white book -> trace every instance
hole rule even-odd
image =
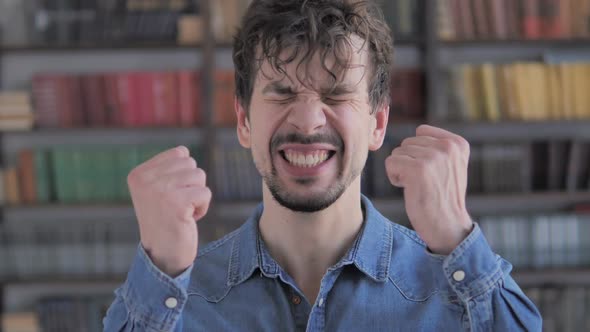
[[[536,217],[533,221],[533,232],[532,230],[533,238],[533,267],[538,268],[547,266],[550,262],[550,258],[549,256],[551,247],[550,238],[550,221],[548,216],[541,215]]]
[[[563,215],[555,215],[550,217],[550,244],[551,242],[550,251],[550,265],[556,267],[565,265],[566,260],[567,242],[565,236],[565,219]]]
[[[565,262],[567,266],[577,266],[581,264],[580,258],[581,250],[580,246],[579,227],[579,221],[577,215],[569,215],[565,217],[565,222],[564,229],[566,245],[566,253]]]

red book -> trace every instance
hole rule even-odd
[[[131,99],[132,107],[136,107],[136,121],[135,126],[146,127],[150,127],[155,125],[154,106],[153,102],[154,98],[154,73],[148,72],[140,72],[132,74],[132,95]]]
[[[506,4],[506,0],[486,0],[489,7],[489,12],[491,13],[491,17],[490,22],[491,22],[492,34],[495,39],[508,39],[508,32],[506,12],[507,10]],[[507,0],[510,1],[515,1],[513,0]]]
[[[461,19],[461,24],[463,39],[471,40],[475,38],[474,17],[471,4],[471,0],[456,0]]]
[[[139,94],[139,78],[136,72],[134,73],[121,73],[117,74],[117,89],[120,111],[121,126],[126,127],[137,127],[139,124],[140,113]]]
[[[558,0],[559,6],[559,19],[562,31],[562,38],[572,38],[573,36],[572,32],[571,17],[571,0]]]
[[[475,23],[476,39],[489,39],[492,35],[490,27],[489,17],[489,13],[487,11],[485,0],[472,0],[473,7],[472,8],[474,15],[475,19]]]
[[[447,0],[450,7],[450,14],[452,17],[455,35],[455,40],[462,40],[466,39],[464,29],[464,23],[461,15],[460,6],[460,0]]]
[[[521,38],[522,34],[522,27],[520,23],[521,21],[519,14],[520,12],[520,7],[521,1],[505,0],[505,7],[506,11],[505,11],[507,23],[507,30],[508,38],[513,40],[517,40]]]
[[[540,4],[539,0],[523,0],[523,4],[522,19],[521,23],[522,25],[523,37],[526,39],[537,39],[541,38],[542,28],[541,30],[542,23],[542,19],[540,13]]]
[[[94,74],[82,76],[81,81],[83,101],[83,107],[86,113],[87,120],[87,124],[92,127],[103,127],[107,125],[107,112],[106,89],[106,84],[105,75]]]
[[[83,127],[87,125],[87,120],[83,104],[81,85],[80,77],[76,75],[72,75],[66,77],[66,90],[67,88],[66,99],[67,107],[69,107],[69,111],[72,118],[72,125],[75,127]]]
[[[559,3],[564,1],[562,0],[542,0],[542,33],[545,38],[559,39],[565,36],[563,27],[564,23],[562,20],[563,18],[561,13],[562,5]]]
[[[183,127],[190,127],[202,124],[201,113],[201,92],[200,77],[199,72],[187,70],[177,72],[178,84],[179,116],[179,125]]]
[[[391,96],[390,111],[389,122],[391,123],[410,120],[408,117],[408,102],[409,92],[407,91],[408,85],[406,84],[407,78],[407,71],[397,70],[392,73],[391,78],[390,90]]]
[[[60,126],[59,103],[59,97],[60,93],[59,84],[59,76],[52,74],[35,74],[32,80],[32,87],[36,126],[43,128],[56,128]]]
[[[236,125],[237,119],[235,115],[234,106],[235,87],[234,76],[234,70],[217,70],[214,74],[215,85],[214,106],[215,124],[218,125],[230,127]]]
[[[153,104],[155,123],[158,126],[162,126],[166,127],[177,126],[179,122],[179,108],[178,87],[177,76],[175,72],[162,72],[158,73],[154,73],[154,89]]]
[[[58,87],[59,91],[58,96],[59,126],[59,127],[64,128],[71,128],[75,127],[75,121],[73,111],[73,106],[70,99],[70,94],[69,90],[70,86],[70,80],[68,76],[64,75],[59,75],[58,80]]]
[[[108,126],[122,126],[122,122],[121,113],[122,115],[120,96],[119,98],[118,79],[118,74],[108,73],[104,74],[105,90],[106,112],[106,122]]]
[[[411,117],[415,119],[425,119],[425,106],[424,102],[425,98],[425,84],[424,75],[422,71],[415,69],[409,70],[406,84],[409,85],[407,89],[409,96],[407,97],[408,103],[408,112]]]

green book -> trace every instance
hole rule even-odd
[[[51,202],[52,187],[51,186],[51,171],[49,159],[47,150],[41,149],[37,149],[33,151],[34,161],[34,167],[36,183],[36,193],[37,203],[42,204]]]
[[[75,201],[79,203],[87,203],[93,201],[94,189],[94,180],[92,172],[93,161],[88,158],[89,153],[81,148],[72,148],[70,153],[71,161],[71,170],[70,178],[73,184],[75,192]]]
[[[138,165],[139,165],[139,152],[137,146],[121,146],[113,149],[114,157],[114,181],[117,194],[116,195],[118,201],[125,202],[130,202],[130,197],[127,182],[127,177],[130,171]]]
[[[71,150],[63,147],[54,147],[52,153],[52,168],[56,191],[55,190],[56,196],[58,202],[67,204],[76,202],[76,191],[74,185],[74,178],[72,170],[72,154]]]
[[[96,194],[95,201],[103,203],[116,201],[116,196],[114,164],[114,156],[111,148],[101,146],[93,150],[93,155],[95,163],[95,175],[94,177],[96,182]]]

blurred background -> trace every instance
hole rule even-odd
[[[237,145],[233,107],[233,67],[231,59],[231,36],[249,0],[0,0],[0,286],[0,311],[3,332],[72,331],[102,331],[101,319],[113,298],[113,290],[122,283],[138,245],[138,231],[126,184],[126,175],[135,166],[161,151],[181,144],[189,146],[193,156],[206,171],[215,196],[207,219],[199,224],[202,244],[218,238],[242,224],[260,199],[260,177],[253,166],[249,152]],[[363,177],[363,192],[374,199],[378,208],[394,221],[407,225],[402,193],[388,183],[383,164],[385,158],[405,137],[412,136],[418,124],[431,123],[464,136],[471,144],[467,208],[479,223],[494,250],[514,264],[514,277],[542,312],[546,331],[590,331],[590,0],[382,0],[381,5],[395,38],[395,68],[391,80],[392,94],[390,125],[384,148],[370,155]]]

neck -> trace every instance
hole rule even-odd
[[[353,243],[362,226],[363,217],[360,194],[360,177],[358,177],[334,204],[324,210],[312,213],[297,213],[282,206],[273,198],[265,184],[263,191],[264,210],[259,223],[261,235],[271,255],[279,264],[295,281],[310,302],[314,304],[320,286],[321,280],[328,268],[336,264],[347,252]]]

